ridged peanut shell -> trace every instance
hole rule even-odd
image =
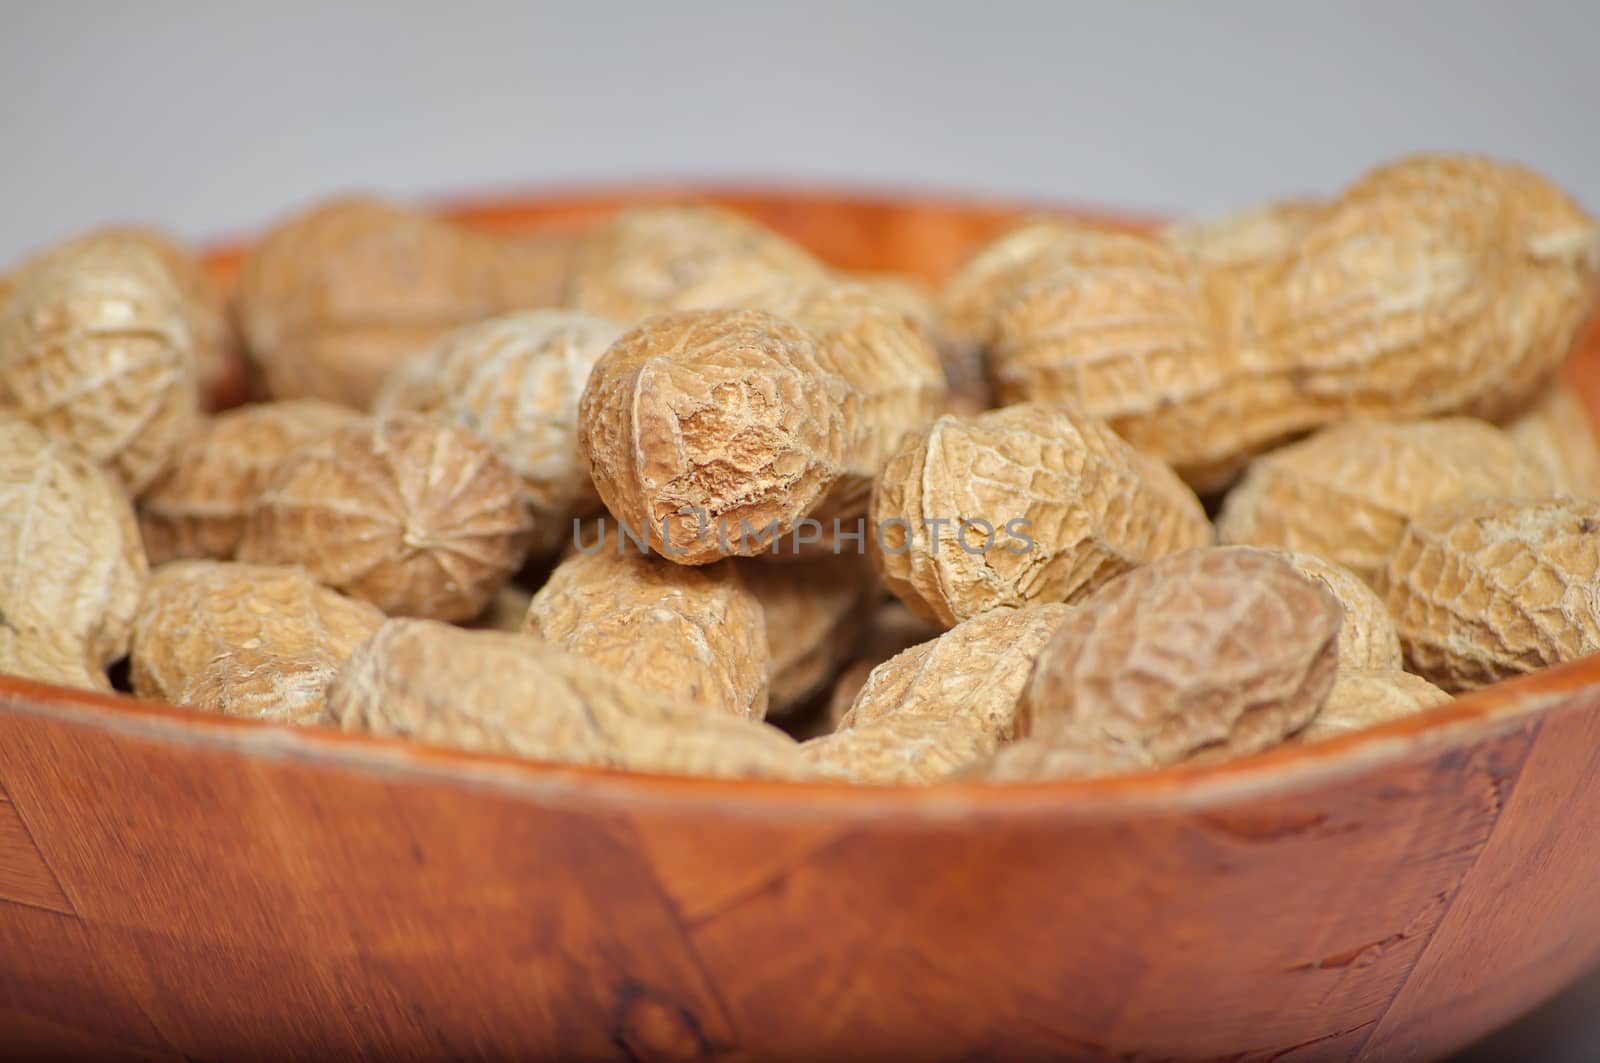
[[[1341,608],[1332,594],[1274,554],[1248,548],[1223,547],[1191,551],[1163,558],[1106,584],[1063,621],[1039,656],[1017,706],[1016,731],[1067,747],[1104,751],[1107,757],[1168,765],[1199,755],[1243,756],[1274,745],[1304,726],[1318,710],[1335,680]]]
[[[258,649],[235,650],[209,661],[197,672],[187,677],[172,699],[177,704],[240,718],[300,725],[316,725],[328,723],[326,709],[326,690],[337,670],[338,662],[327,655],[282,656]]]
[[[981,365],[982,352],[992,343],[996,313],[1034,260],[1066,241],[1075,240],[1086,227],[1064,219],[1036,218],[1020,224],[976,249],[946,281],[939,295],[941,318],[946,334],[961,352],[960,359]]]
[[[433,416],[401,415],[356,423],[324,435],[280,463],[259,494],[238,551],[240,561],[265,564],[301,564],[320,582],[377,605],[385,613],[464,621],[480,613],[524,559],[532,527],[520,479],[490,445],[466,428]]]
[[[943,721],[922,717],[892,717],[868,727],[847,728],[800,744],[800,757],[809,767],[825,778],[864,784],[929,784],[947,777],[988,755],[995,747],[994,739],[981,727],[965,719]]]
[[[614,516],[635,531],[648,531],[651,547],[680,564],[704,564],[729,555],[751,555],[767,549],[757,535],[741,535],[741,522],[756,532],[769,527],[785,537],[824,501],[843,472],[853,421],[853,401],[844,380],[825,368],[812,336],[786,320],[756,310],[706,310],[675,313],[648,320],[619,339],[595,364],[580,403],[580,448],[601,498]]]
[[[1376,670],[1340,669],[1327,698],[1317,714],[1296,736],[1301,742],[1315,742],[1359,731],[1413,715],[1451,700],[1451,696],[1422,677],[1398,669]]]
[[[777,565],[737,561],[742,583],[761,609],[771,658],[770,714],[779,715],[794,711],[827,686],[854,650],[867,622],[865,606],[872,595],[882,593],[868,563],[859,555],[852,554]]]
[[[1544,495],[1554,487],[1549,471],[1493,425],[1467,418],[1445,418],[1421,421],[1354,421],[1324,429],[1311,437],[1258,458],[1226,498],[1216,524],[1223,543],[1271,546],[1315,555],[1342,565],[1372,585],[1398,543],[1407,520],[1431,506],[1474,496]]]
[[[1580,397],[1568,383],[1558,379],[1552,382],[1528,410],[1507,424],[1506,429],[1514,441],[1550,469],[1557,489],[1564,493],[1583,498],[1600,499],[1600,446],[1596,440],[1596,431]]]
[[[1158,766],[1146,749],[1133,746],[1111,747],[1088,738],[1057,740],[1028,737],[1001,746],[992,756],[968,766],[956,774],[958,778],[995,783],[1040,781],[1053,779],[1109,777],[1151,770]]]
[[[824,278],[827,270],[805,250],[736,212],[708,206],[633,207],[619,211],[585,238],[575,253],[568,305],[627,325],[672,311],[742,306],[750,296],[786,281]]]
[[[592,367],[625,329],[611,322],[572,310],[532,310],[497,317],[453,331],[419,362],[409,362],[385,384],[374,407],[382,414],[410,410],[444,414],[492,443],[523,480],[535,519],[535,554],[553,554],[569,536],[572,519],[597,510],[601,503],[578,450],[578,405]]]
[[[25,277],[0,318],[0,411],[32,422],[47,433],[68,441],[107,469],[133,494],[147,486],[191,433],[199,420],[194,347],[181,294],[173,278],[153,252],[121,241],[61,250]]]
[[[888,589],[920,615],[947,627],[993,608],[1075,600],[1121,572],[1165,554],[1211,543],[1213,532],[1196,497],[1166,466],[1129,446],[1100,421],[1065,408],[1025,403],[962,419],[945,416],[906,443],[885,466],[872,500],[869,551]],[[960,521],[985,521],[996,530],[991,544],[980,525],[970,525],[963,539]]]
[[[21,421],[0,417],[0,672],[86,688],[110,689],[104,668],[127,651],[135,615],[148,577],[148,566],[132,511],[124,492],[109,474],[72,447]]]
[[[450,747],[548,760],[675,774],[790,777],[808,774],[793,740],[765,723],[714,715],[650,695],[627,680],[579,656],[527,636],[491,631],[470,631],[429,621],[397,619],[389,621],[353,654],[331,684],[328,697],[332,717],[344,731],[395,736]]]
[[[138,507],[140,526],[152,564],[184,558],[231,559],[237,550],[246,523],[265,482],[282,460],[317,438],[360,418],[356,410],[315,399],[298,399],[244,406],[215,415],[186,440],[163,472],[141,496]]]
[[[297,722],[313,722],[321,710],[317,675],[325,682],[334,668],[385,620],[380,610],[319,584],[302,568],[185,559],[162,566],[154,571],[136,619],[130,657],[130,680],[136,694],[228,712],[237,697],[239,714]],[[261,686],[272,689],[274,681],[259,671],[273,660],[284,670],[283,690],[286,700],[277,712],[267,704]]]
[[[1306,199],[1289,199],[1259,204],[1220,215],[1188,219],[1163,228],[1160,236],[1168,243],[1209,267],[1237,270],[1248,270],[1274,262],[1290,252],[1304,232],[1330,209],[1326,201]]]
[[[1409,668],[1450,692],[1469,690],[1600,651],[1600,502],[1562,498],[1523,500],[1479,498],[1429,508],[1411,520],[1381,576],[1385,599],[1399,629]]]
[[[686,567],[615,545],[588,553],[573,553],[560,563],[531,601],[523,629],[539,633],[545,641],[584,658],[608,673],[624,675],[645,692],[705,711],[759,720],[767,714],[771,659],[762,606],[730,565]]]
[[[1403,659],[1397,628],[1382,599],[1374,589],[1347,568],[1311,554],[1272,550],[1281,556],[1303,575],[1319,583],[1337,599],[1344,613],[1338,636],[1339,666],[1341,670],[1392,670],[1401,668]]]

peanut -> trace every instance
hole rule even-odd
[[[937,638],[943,630],[918,616],[902,603],[896,600],[880,604],[873,613],[853,661],[837,680],[829,704],[826,722],[828,731],[836,729],[839,722],[849,710],[875,668],[896,655],[916,645]]]
[[[31,421],[48,433],[68,441],[111,472],[134,494],[148,485],[193,430],[199,416],[194,347],[180,290],[169,272],[151,251],[129,242],[104,242],[63,249],[26,274],[0,320],[0,411]]]
[[[679,564],[705,564],[724,556],[757,554],[771,545],[764,532],[781,539],[822,504],[842,474],[855,407],[846,382],[825,368],[816,343],[808,333],[779,317],[755,310],[684,311],[650,319],[618,340],[593,367],[580,403],[579,447],[606,508],[633,531],[647,535],[651,548]]]
[[[1451,696],[1423,678],[1398,669],[1376,670],[1346,670],[1341,668],[1325,701],[1315,717],[1295,736],[1301,742],[1315,742],[1362,730],[1412,715],[1451,700]]]
[[[1600,503],[1563,498],[1523,500],[1476,498],[1426,509],[1410,521],[1381,576],[1385,599],[1398,627],[1409,668],[1450,692],[1467,690],[1600,651]]]
[[[467,429],[438,418],[404,414],[391,418],[358,422],[322,436],[281,462],[258,496],[238,551],[240,561],[265,564],[302,564],[318,580],[391,613],[464,621],[480,613],[523,560],[532,529],[520,479],[488,444]]]
[[[1100,750],[1113,759],[1167,766],[1198,756],[1241,756],[1267,748],[1299,730],[1315,715],[1331,688],[1337,668],[1337,638],[1342,611],[1335,596],[1278,556],[1252,548],[1222,547],[1190,551],[1162,558],[1104,585],[1067,617],[1041,652],[1016,708],[1016,733],[1087,753]]]
[[[844,661],[848,659],[865,625],[865,605],[873,591],[881,592],[866,560],[858,555],[777,565],[738,561],[741,580],[761,609],[771,655],[770,714],[791,715],[831,682]]]
[[[1548,387],[1528,410],[1507,424],[1507,430],[1515,442],[1549,469],[1558,490],[1577,497],[1600,499],[1600,450],[1593,425],[1580,397],[1567,383],[1557,380]]]
[[[742,777],[802,777],[809,773],[793,741],[771,726],[657,698],[583,658],[524,635],[458,629],[431,621],[392,619],[356,650],[329,685],[328,704],[333,718],[344,731],[394,736],[461,749],[654,772]]]
[[[825,268],[801,248],[733,211],[710,207],[669,206],[625,208],[584,239],[575,254],[568,305],[593,314],[628,324],[675,311],[738,306],[757,293],[790,280],[820,280],[828,276]]]
[[[484,611],[463,626],[471,628],[516,633],[523,632],[533,594],[518,585],[508,584],[498,590]]]
[[[1022,223],[976,250],[946,282],[940,294],[940,312],[944,326],[962,361],[980,364],[983,352],[994,342],[995,315],[1015,286],[1041,255],[1050,253],[1064,240],[1072,239],[1083,227],[1068,220],[1040,217]]]
[[[705,706],[706,710],[759,720],[767,714],[771,659],[761,604],[730,565],[684,567],[629,549],[617,547],[567,556],[532,599],[523,628],[609,672],[626,676],[643,691],[684,704]]]
[[[1330,204],[1319,200],[1293,199],[1262,204],[1219,216],[1185,220],[1165,227],[1160,234],[1165,242],[1208,266],[1234,270],[1248,270],[1272,264],[1291,251],[1308,229],[1327,213]]]
[[[1101,422],[1064,407],[1022,404],[963,419],[944,416],[911,440],[888,461],[874,493],[868,547],[877,570],[891,591],[922,617],[947,627],[996,607],[1014,607],[1033,601],[1071,601],[1131,567],[1167,553],[1212,542],[1212,530],[1197,499],[1165,465],[1132,449]]]
[[[1382,671],[1400,669],[1403,659],[1397,628],[1382,599],[1370,586],[1346,568],[1310,554],[1274,550],[1303,575],[1318,582],[1336,598],[1344,611],[1338,635],[1338,661],[1340,670]]]
[[[131,506],[119,484],[81,453],[23,421],[0,417],[0,672],[87,689],[110,690],[104,668],[127,651],[135,615],[149,573]]]
[[[1216,524],[1223,543],[1274,546],[1315,555],[1344,566],[1372,585],[1398,543],[1408,518],[1433,505],[1468,497],[1548,493],[1554,485],[1547,468],[1524,453],[1502,430],[1470,418],[1445,418],[1428,421],[1355,421],[1325,429],[1308,439],[1257,458],[1226,499]]]
[[[571,311],[533,309],[467,326],[445,337],[427,357],[407,364],[380,389],[375,408],[381,414],[410,410],[439,413],[476,432],[496,448],[521,477],[532,508],[535,532],[534,553],[543,557],[557,552],[570,534],[572,519],[600,509],[600,500],[577,450],[578,404],[591,368],[625,329],[602,319]]]
[[[385,620],[382,613],[371,605],[348,598],[315,582],[304,569],[187,559],[159,567],[153,575],[138,614],[132,642],[130,676],[134,692],[224,713],[298,723],[317,723],[323,711],[322,691],[337,665]]]
[[[247,520],[268,477],[285,458],[317,438],[358,419],[355,411],[313,398],[244,406],[217,415],[183,443],[169,465],[141,496],[138,509],[141,529],[152,564],[183,558],[231,559],[239,546]]]

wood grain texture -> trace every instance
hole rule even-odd
[[[1600,914],[1589,901],[1600,882],[1600,659],[1591,659],[1465,697],[1423,717],[1238,763],[1097,781],[910,789],[679,779],[535,764],[234,720],[0,677],[0,1046],[60,1057],[321,1059],[472,1057],[767,1060],[834,1058],[1394,1059],[1435,1057],[1532,1007],[1600,960]],[[726,195],[843,266],[943,270],[1018,211],[795,193],[768,198]],[[519,228],[599,217],[612,197],[576,196],[467,210],[479,222]],[[1570,371],[1600,411],[1600,337],[1592,335]]]

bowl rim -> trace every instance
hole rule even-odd
[[[486,787],[542,802],[671,807],[698,806],[760,818],[804,814],[861,820],[908,822],[968,821],[976,817],[1117,819],[1137,810],[1191,810],[1300,790],[1401,762],[1482,743],[1525,727],[1540,710],[1593,692],[1600,703],[1600,653],[1473,691],[1412,716],[1316,743],[1281,745],[1249,757],[1203,765],[1177,765],[1118,777],[1000,782],[958,779],[922,785],[852,783],[844,780],[731,778],[663,774],[460,750],[404,740],[215,715],[126,694],[85,691],[0,674],[0,712],[48,717],[146,740],[202,746],[246,756],[299,758],[328,767]],[[504,190],[418,198],[463,221],[492,223],[543,211],[593,213],[627,202],[822,203],[867,209],[949,211],[977,216],[1068,215],[1135,229],[1151,229],[1167,220],[1159,216],[1009,197],[824,180],[796,182],[683,178],[657,181],[573,181]],[[232,236],[203,245],[203,258],[218,277],[232,277],[249,243],[246,237]]]

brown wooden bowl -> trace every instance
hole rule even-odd
[[[156,1058],[505,1057],[688,1059],[1068,1057],[1286,1059],[1433,1057],[1466,1043],[1548,998],[1600,959],[1600,657],[1467,696],[1429,714],[1321,745],[1281,749],[1241,763],[1090,782],[904,789],[667,778],[525,762],[220,718],[152,703],[0,678],[0,1045],[13,1052]],[[457,208],[467,219],[508,229],[585,222],[626,201],[710,197],[751,212],[842,266],[941,276],[973,245],[1020,215],[1019,207],[823,191],[656,188],[537,197]],[[1591,333],[1571,366],[1593,409],[1600,397],[1600,334]],[[218,253],[218,275],[231,275],[237,252]]]

